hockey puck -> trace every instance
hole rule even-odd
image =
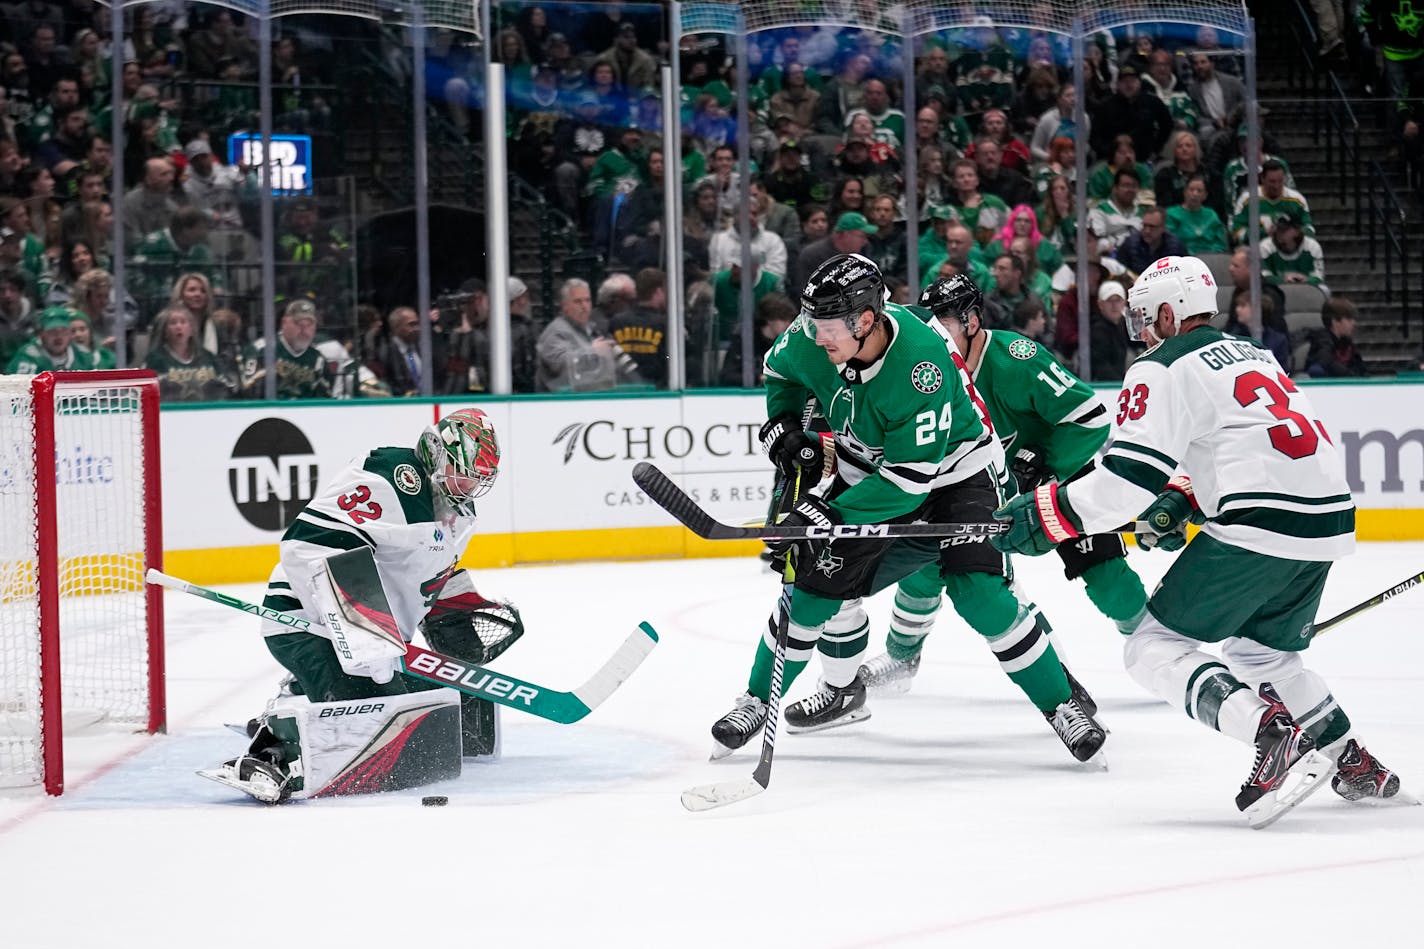
[[[421,799],[422,806],[444,806],[448,804],[448,797],[444,796],[426,796]]]

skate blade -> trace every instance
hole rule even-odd
[[[683,791],[681,795],[681,803],[689,812],[702,812],[742,801],[759,794],[766,789],[753,779],[742,782],[727,782],[697,786]]]
[[[1078,762],[1079,769],[1088,772],[1107,772],[1110,768],[1104,752],[1101,749],[1086,761]]]
[[[713,761],[721,760],[733,754],[737,749],[726,746],[714,739],[713,747],[708,760]]]
[[[207,769],[196,771],[196,775],[207,779],[243,793],[264,804],[275,805],[281,802],[281,790],[274,785],[266,784],[257,785],[249,782],[241,782],[233,778],[225,769],[220,767],[215,769]]]
[[[811,726],[793,726],[789,721],[786,725],[786,732],[794,734],[803,734],[837,728],[870,718],[872,713],[868,707],[863,707],[827,723]]]
[[[865,682],[867,692],[881,696],[894,696],[907,694],[911,691],[913,683],[913,677],[872,681]]]
[[[1334,774],[1335,764],[1320,751],[1311,751],[1292,766],[1279,786],[1271,793],[1263,796],[1243,811],[1249,826],[1257,830],[1267,827],[1311,795],[1328,785],[1328,779]]]

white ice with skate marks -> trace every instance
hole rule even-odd
[[[1404,946],[1417,940],[1416,897],[1424,871],[1424,808],[1350,806],[1326,788],[1263,832],[1250,831],[1232,801],[1254,753],[1140,691],[1121,668],[1121,641],[1052,558],[1015,561],[1026,586],[1047,610],[1074,671],[1099,702],[1111,771],[1084,770],[1002,674],[987,649],[947,608],[909,694],[871,697],[872,719],[816,734],[780,734],[770,791],[705,815],[685,812],[678,795],[691,785],[750,779],[760,742],[716,764],[706,761],[710,725],[744,688],[755,641],[777,596],[777,580],[755,559],[608,564],[481,571],[481,587],[519,602],[530,633],[494,666],[558,689],[577,685],[645,618],[662,641],[632,678],[582,723],[561,727],[507,712],[503,760],[469,765],[460,780],[397,794],[263,807],[191,774],[239,751],[243,740],[220,727],[259,712],[279,674],[247,618],[180,594],[168,594],[170,735],[152,739],[106,733],[69,742],[69,793],[57,803],[14,790],[0,797],[0,877],[7,947],[248,946],[277,913],[283,944],[315,945],[513,941],[538,947],[580,942],[658,947],[801,946],[942,946],[967,934],[997,946],[1193,946],[1209,931],[1241,944],[1280,940],[1311,947],[1367,938]],[[1355,721],[1367,745],[1416,792],[1424,781],[1419,695],[1424,692],[1424,591],[1411,592],[1323,636],[1305,655]],[[1335,569],[1320,613],[1328,617],[1421,568],[1424,544],[1367,545]],[[1150,589],[1173,555],[1132,553]],[[878,652],[890,602],[884,596],[870,604]],[[792,702],[815,687],[814,665],[789,691]],[[448,795],[449,807],[420,807],[425,793]],[[401,901],[364,898],[372,883]],[[826,890],[795,881],[818,880],[835,864]],[[224,588],[251,599],[260,587]]]

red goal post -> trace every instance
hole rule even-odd
[[[0,629],[0,787],[42,784],[50,795],[64,791],[64,729],[105,723],[159,732],[166,727],[162,590],[144,584],[148,568],[162,569],[159,396],[155,373],[143,369],[0,376]]]

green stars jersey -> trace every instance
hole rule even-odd
[[[800,413],[808,393],[814,394],[834,436],[839,477],[851,486],[831,503],[847,523],[879,523],[909,514],[922,505],[931,491],[963,481],[988,467],[1002,465],[1002,452],[984,413],[971,400],[962,361],[947,349],[939,336],[906,308],[888,303],[885,318],[891,338],[884,354],[868,365],[855,361],[836,367],[796,321],[777,341],[765,358],[768,417]]]
[[[332,374],[327,362],[315,345],[310,345],[299,354],[293,353],[279,337],[276,351],[275,368],[277,379],[276,393],[278,399],[314,399],[332,397]],[[242,393],[249,397],[261,398],[263,394],[263,380],[265,376],[265,339],[259,339],[244,348],[240,370]]]
[[[426,473],[412,448],[379,448],[353,461],[320,489],[285,532],[280,545],[280,562],[272,574],[264,604],[276,610],[297,611],[311,602],[308,593],[313,579],[327,556],[365,546],[371,548],[393,616],[407,642],[438,596],[475,529],[475,517],[458,516],[442,503],[438,506]],[[289,633],[291,628],[268,622],[263,631],[269,635]]]
[[[1005,330],[983,330],[986,339],[979,364],[971,374],[975,389],[987,408],[995,431],[1008,455],[1024,447],[1040,452],[1056,478],[1063,480],[1079,471],[1107,441],[1110,419],[1105,405],[1091,387],[1064,368],[1048,349],[1021,335]]]
[[[71,345],[62,357],[55,357],[48,353],[37,338],[33,338],[20,347],[15,353],[6,369],[6,374],[25,375],[35,375],[48,371],[84,371],[98,368],[94,354]]]
[[[1101,466],[1063,488],[1088,533],[1110,530],[1145,509],[1179,469],[1191,479],[1196,500],[1207,520],[1203,530],[1215,539],[1238,548],[1288,560],[1330,562],[1353,552],[1355,511],[1338,450],[1306,398],[1262,344],[1203,327],[1169,339],[1132,363],[1116,401],[1114,427]]]
[[[161,399],[166,402],[193,402],[226,399],[233,394],[222,376],[213,354],[197,346],[192,357],[185,361],[165,345],[150,350],[145,357],[144,366],[157,373]]]

